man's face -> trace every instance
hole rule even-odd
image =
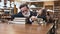
[[[28,12],[28,8],[25,6],[26,7],[22,7],[21,10],[23,13],[27,13]]]

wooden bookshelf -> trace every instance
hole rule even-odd
[[[0,9],[0,15],[4,13],[4,10],[2,9]]]
[[[1,19],[6,20],[4,19],[8,20],[11,20],[11,15],[7,14],[2,14],[1,17]]]
[[[0,9],[0,20],[11,20],[11,11],[10,10],[12,9]],[[6,12],[10,12],[8,13],[4,13]],[[8,10],[9,11],[7,11],[7,10]]]
[[[37,7],[43,7],[43,2],[32,2],[31,5],[35,5]]]
[[[54,14],[55,16],[53,17],[59,17],[60,18],[59,14],[60,16],[60,1],[55,1],[54,4],[54,12],[55,10]]]
[[[14,14],[17,14],[17,9],[15,4],[14,7]]]
[[[46,5],[45,8],[48,9],[53,10],[53,5]]]
[[[35,8],[31,8],[31,9],[36,10],[43,8],[44,4],[44,2],[27,2],[27,5],[28,3],[31,7],[31,5],[35,5],[36,7]]]

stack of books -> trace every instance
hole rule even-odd
[[[13,21],[13,23],[20,24],[25,24],[26,22],[26,18],[22,18],[16,17]]]

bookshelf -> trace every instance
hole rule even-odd
[[[0,9],[0,15],[4,13],[4,10],[2,9]]]
[[[43,8],[44,4],[44,2],[27,2],[27,4],[31,6],[32,5],[36,6],[35,7],[34,9],[33,7],[29,9],[36,10]]]
[[[5,8],[1,9],[0,10],[0,20],[11,20],[11,16],[12,12],[11,14],[11,9],[6,9],[8,8],[4,9]]]
[[[48,9],[53,10],[53,5],[46,5],[45,8]]]
[[[11,20],[11,15],[9,14],[2,14],[1,17],[2,20]]]
[[[59,14],[60,16],[60,1],[55,1],[54,4],[54,12],[55,10],[54,14],[55,16],[53,17],[57,17],[60,18]]]

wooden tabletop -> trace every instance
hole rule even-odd
[[[0,34],[47,34],[49,30],[53,27],[53,24],[41,25],[32,25],[28,24],[24,25],[20,24],[0,24]]]

